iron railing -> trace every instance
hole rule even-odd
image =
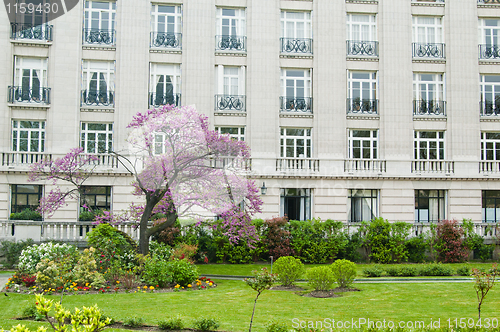
[[[281,52],[286,53],[304,53],[313,54],[313,42],[312,38],[280,38],[281,48]]]
[[[413,58],[438,58],[445,59],[445,43],[412,43],[413,53]]]
[[[174,48],[179,49],[182,47],[182,33],[156,32],[151,32],[151,36],[150,47],[170,48]]]
[[[179,93],[168,93],[158,94],[150,91],[149,96],[149,106],[152,107],[157,107],[165,105],[173,105],[177,107],[181,105],[181,94]]]
[[[246,112],[246,95],[226,95],[220,94],[215,96],[215,111],[239,111]]]
[[[497,99],[493,101],[481,101],[480,104],[480,115],[483,116],[499,116],[500,114],[500,98]]]
[[[114,106],[114,91],[108,91],[86,90],[82,90],[81,101],[81,105],[94,106]]]
[[[500,57],[500,46],[498,45],[491,45],[481,44],[483,45],[479,45],[479,59],[499,59]]]
[[[377,56],[379,55],[378,50],[378,42],[376,41],[357,41],[349,40],[345,43],[347,43],[347,55],[358,56]]]
[[[116,34],[115,30],[86,28],[88,29],[83,29],[83,44],[94,44],[115,45],[115,34]]]
[[[53,27],[52,25],[44,24],[35,26],[31,24],[21,23],[11,23],[11,39],[22,39],[37,40],[41,40],[52,41],[52,31]]]
[[[446,102],[439,100],[413,100],[413,115],[437,115],[446,116]]]
[[[376,99],[368,99],[352,98],[348,98],[347,101],[347,113],[350,114],[378,114],[378,100]]]
[[[478,0],[478,3],[485,4],[500,4],[500,0]]]
[[[51,89],[43,87],[37,88],[30,88],[19,86],[8,86],[8,102],[13,103],[18,102],[29,103],[50,104],[50,93]]]
[[[215,36],[216,40],[216,50],[221,51],[246,51],[246,36],[235,36],[221,35],[217,35]]]
[[[300,97],[296,98],[284,97],[280,97],[280,108],[281,112],[297,112],[312,113],[312,97]]]

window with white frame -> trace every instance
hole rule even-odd
[[[113,61],[95,61],[83,60],[82,69],[82,105],[93,105],[112,106],[114,103],[114,92],[115,70],[115,65]]]
[[[85,153],[108,153],[113,151],[113,124],[109,123],[91,123],[81,122],[81,141],[80,145],[84,150]]]
[[[348,206],[348,222],[355,222],[370,221],[378,216],[378,190],[370,189],[349,189]]]
[[[352,129],[349,130],[348,145],[348,157],[351,159],[378,159],[378,130],[356,130]]]
[[[245,103],[246,99],[245,94],[245,66],[228,66],[218,65],[216,68],[216,74],[215,76],[216,80],[215,84],[217,88],[217,92],[215,104],[215,109],[222,111],[230,110],[245,111]]]
[[[438,222],[445,219],[445,198],[446,192],[443,190],[415,190],[415,222]]]
[[[9,88],[9,102],[38,102],[49,103],[49,90],[47,82],[47,58],[32,58],[15,56],[14,81],[14,86]]]
[[[445,135],[444,131],[414,131],[414,160],[445,160]]]
[[[293,188],[282,188],[280,191],[280,216],[286,216],[290,220],[307,220],[311,219],[311,189]]]
[[[156,47],[160,47],[181,48],[181,43],[182,15],[181,5],[173,5],[153,4],[151,11],[151,46]]]
[[[312,27],[311,12],[281,11],[281,51],[288,53],[312,53]]]
[[[44,152],[45,142],[45,121],[16,120],[12,120],[12,151],[17,152]]]
[[[280,128],[280,153],[281,157],[288,158],[311,158],[312,153],[311,128]]]
[[[224,8],[218,7],[216,13],[216,49],[219,50],[246,51],[246,18],[245,9],[229,8]]]
[[[445,114],[445,95],[444,74],[438,73],[413,73],[413,80],[414,115],[441,115]]]
[[[233,139],[237,141],[245,141],[245,127],[215,127],[215,129],[218,133],[222,134],[226,134],[230,136]]]
[[[492,222],[496,223],[500,222],[500,191],[496,190],[482,190],[482,222]]]
[[[421,57],[444,58],[444,48],[443,25],[443,21],[442,17],[422,16],[412,16],[413,30],[413,57]]]
[[[377,27],[376,20],[376,16],[372,14],[347,14],[346,21],[346,26],[347,54],[350,55],[373,56],[378,56]]]
[[[11,38],[16,39],[47,40],[52,40],[51,30],[51,26],[48,26],[50,10],[52,3],[48,0],[31,0],[25,4],[27,5],[23,13],[20,6],[15,16],[15,22],[11,22]],[[30,6],[32,3],[33,7]]]
[[[150,94],[149,101],[150,107],[155,107],[163,105],[172,104],[176,106],[180,106],[181,90],[181,69],[179,64],[167,64],[151,63],[150,68]]]
[[[500,161],[500,132],[481,132],[481,160]]]
[[[481,115],[500,115],[500,75],[480,75],[481,102]]]
[[[483,18],[479,20],[479,41],[480,47],[479,54],[481,59],[493,59],[500,58],[500,19],[494,18]]]
[[[348,71],[348,113],[377,113],[377,76],[376,72],[370,72]]]
[[[312,112],[311,83],[311,70],[297,69],[281,69],[281,88],[282,92],[281,103],[281,111],[293,111]]]
[[[84,28],[83,39],[85,44],[102,44],[113,45],[115,42],[115,26],[116,6],[116,2],[112,1],[91,1],[85,0],[84,19]]]

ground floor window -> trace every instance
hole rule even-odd
[[[445,190],[415,190],[415,222],[438,222],[445,219]]]
[[[24,184],[22,185],[11,185],[11,213],[19,213],[27,209],[34,211],[38,208],[40,199],[41,199],[43,192],[43,186],[39,185],[30,185]],[[25,216],[32,220],[38,220],[42,217],[37,213],[30,213]],[[14,219],[18,219],[22,216],[15,216]]]
[[[289,188],[285,189],[281,189],[280,202],[280,216],[287,216],[289,220],[306,220],[311,219],[311,189],[306,189]]]
[[[482,190],[482,222],[500,222],[500,191],[496,190]]]
[[[378,190],[368,189],[349,189],[348,206],[348,222],[353,222],[370,221],[378,216]]]
[[[81,195],[80,200],[80,206],[83,208],[89,209],[93,211],[100,210],[105,210],[109,211],[111,208],[111,186],[83,186]]]

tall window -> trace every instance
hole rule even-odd
[[[311,12],[303,12],[281,11],[281,51],[287,53],[312,53],[312,31]]]
[[[479,57],[482,59],[491,59],[500,58],[500,19],[487,19],[479,19],[479,36],[480,52]]]
[[[280,141],[280,153],[281,157],[290,158],[311,158],[312,150],[311,133],[311,129],[287,128],[281,128],[280,132],[281,136]]]
[[[309,189],[285,188],[287,189],[281,189],[280,200],[280,216],[287,216],[289,220],[307,220],[311,219],[311,190]]]
[[[84,26],[83,41],[87,44],[102,44],[113,45],[115,42],[115,26],[116,2],[104,1],[91,1],[85,0],[84,21]]]
[[[12,151],[17,152],[44,152],[45,136],[45,121],[12,120]]]
[[[111,186],[83,186],[81,195],[80,200],[80,206],[83,207],[83,205],[92,210],[104,210],[109,211],[111,208]]]
[[[149,102],[151,107],[172,104],[176,106],[180,106],[181,90],[181,72],[180,65],[176,64],[160,64],[152,63],[150,69],[150,95]]]
[[[15,58],[14,79],[14,86],[9,87],[9,102],[25,102],[50,103],[49,92],[47,81],[47,58],[39,58],[17,57]]]
[[[500,132],[481,132],[481,160],[489,160],[500,161]]]
[[[93,61],[83,60],[82,83],[82,104],[89,105],[114,106],[114,92],[115,70],[114,62],[110,61]]]
[[[377,30],[376,21],[376,15],[358,14],[347,14],[346,21],[346,30],[347,34],[346,38],[347,42],[347,54],[351,55],[378,56]]]
[[[243,127],[215,127],[215,129],[218,133],[223,134],[227,134],[233,139],[237,141],[245,141],[245,128]]]
[[[113,151],[113,124],[99,123],[89,123],[81,122],[81,146],[84,150],[85,153],[108,153]]]
[[[350,159],[378,159],[378,130],[354,130],[350,129],[349,132],[349,139],[348,154]]]
[[[420,57],[444,58],[445,54],[444,55],[443,25],[441,17],[421,16],[413,16],[412,20],[413,24],[413,57]]]
[[[414,115],[440,115],[445,114],[445,97],[444,76],[443,74],[427,73],[413,73],[413,87],[414,109]]]
[[[218,65],[216,68],[216,86],[218,92],[216,96],[215,107],[216,110],[232,110],[245,111],[245,67],[243,66],[238,67],[234,66],[226,66]]]
[[[181,48],[182,11],[180,5],[167,5],[153,4],[151,12],[151,46],[157,47]]]
[[[377,77],[375,72],[366,72],[348,71],[348,113],[377,113]]]
[[[500,75],[480,75],[481,101],[481,115],[500,115]]]
[[[39,185],[19,184],[11,185],[11,213],[17,213],[22,211],[26,209],[29,209],[33,211],[37,209],[39,205],[39,202],[43,194],[43,186]]]
[[[414,131],[414,160],[445,160],[445,140],[443,131]]]
[[[494,223],[500,222],[500,191],[496,190],[482,190],[482,222],[496,222]]]
[[[49,20],[49,10],[34,10],[37,9],[42,9],[49,8],[53,4],[48,0],[31,0],[25,4],[33,4],[33,11],[28,8],[22,13],[21,7],[13,7],[19,9],[16,14],[15,22],[11,23],[11,38],[16,39],[47,40],[52,40],[51,27],[47,23]]]
[[[445,190],[415,190],[415,222],[438,222],[445,219]]]
[[[312,112],[311,83],[311,70],[293,69],[281,69],[281,87],[282,91],[281,106],[281,111],[293,111]]]
[[[219,50],[242,51],[246,51],[246,20],[245,9],[223,8],[217,8],[216,27],[216,49]]]
[[[372,220],[378,216],[378,190],[356,189],[349,190],[348,205],[349,210],[348,213],[348,222],[355,222],[368,221]]]

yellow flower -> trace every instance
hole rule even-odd
[[[66,287],[66,290],[69,290],[69,287]]]
[[[214,284],[211,282],[210,281],[209,286],[212,286]]]
[[[190,284],[188,284],[187,287],[190,288],[193,286]]]
[[[89,283],[86,283],[85,286],[88,287],[89,285]]]
[[[77,291],[79,289],[75,287],[74,290]]]
[[[146,293],[146,291],[143,291],[143,293]]]
[[[184,289],[184,287],[181,288]]]
[[[211,282],[207,281],[206,280],[206,284],[209,284]]]
[[[115,282],[118,284],[121,282],[118,280]]]
[[[154,287],[152,286],[150,286],[149,289],[154,290]]]
[[[142,288],[146,289],[149,287],[145,286]]]
[[[180,286],[178,283],[174,288],[178,289]]]

